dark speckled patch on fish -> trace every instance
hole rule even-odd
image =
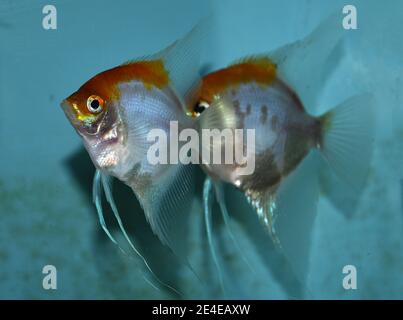
[[[260,110],[261,112],[260,118],[260,122],[263,124],[266,124],[268,116],[268,107],[265,105],[263,105]]]
[[[260,192],[258,193],[265,192],[274,187],[279,183],[282,177],[281,173],[276,163],[273,153],[269,149],[263,153],[257,156],[255,161],[256,165],[254,173],[251,175],[243,177],[241,188],[249,193]]]
[[[309,149],[307,148],[307,144],[306,142],[302,142],[297,139],[293,139],[287,143],[285,149],[286,149],[284,158],[284,164],[283,173],[286,175],[296,168],[296,166],[300,163],[307,153]],[[295,149],[301,150],[300,152]]]
[[[250,103],[248,103],[247,106],[246,110],[246,114],[249,115],[251,114],[251,108],[252,108]]]
[[[283,174],[284,176],[288,174],[296,168],[296,167],[302,160],[307,154],[311,148],[314,144],[314,140],[313,140],[311,135],[308,134],[306,139],[300,138],[302,137],[310,131],[308,129],[307,132],[299,131],[294,131],[289,133],[286,142],[284,149],[284,159],[283,164],[284,162]]]
[[[239,100],[233,100],[232,102],[235,112],[235,113],[238,117],[238,127],[243,128],[244,126],[244,121],[247,114],[245,112],[241,111],[241,106]]]

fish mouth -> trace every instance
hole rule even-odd
[[[71,123],[76,129],[80,127],[80,122],[77,118],[76,112],[74,110],[71,104],[71,103],[66,100],[63,100],[60,105],[66,116]]]

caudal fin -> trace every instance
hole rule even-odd
[[[365,183],[369,171],[373,146],[374,133],[373,98],[370,94],[362,94],[348,99],[319,118],[322,124],[322,140],[320,143],[320,150],[324,158],[334,175],[324,168],[321,173],[321,186],[330,199],[337,203],[339,208],[344,211],[349,210],[350,212],[343,212],[348,214],[354,209],[350,206],[356,204],[360,193]],[[348,204],[344,209],[341,203]]]

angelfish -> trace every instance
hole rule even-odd
[[[314,203],[317,194],[304,200],[302,207],[293,208],[296,213],[283,212],[279,202],[282,194],[287,193],[287,188],[282,188],[289,177],[296,172],[303,161],[313,149],[319,151],[325,161],[339,178],[359,190],[363,185],[370,160],[372,136],[372,99],[370,95],[360,94],[349,98],[335,107],[317,116],[310,113],[306,106],[312,111],[321,87],[326,69],[329,65],[328,59],[341,40],[341,28],[337,25],[338,21],[330,18],[305,39],[285,46],[267,54],[250,56],[239,60],[225,68],[209,73],[203,77],[197,95],[197,103],[188,107],[188,114],[195,118],[198,130],[209,129],[255,129],[254,155],[246,161],[255,161],[253,173],[246,175],[242,174],[242,165],[235,163],[203,163],[203,168],[209,177],[206,181],[204,190],[206,225],[210,239],[210,247],[214,248],[212,238],[211,212],[212,190],[215,189],[215,196],[220,206],[224,220],[228,224],[228,215],[222,187],[222,182],[232,185],[243,192],[278,248],[282,248],[282,240],[276,231],[276,220],[280,215],[297,216],[302,220],[309,210],[316,210]],[[304,194],[312,185],[309,180],[304,180],[300,188],[291,192]],[[290,219],[284,224],[283,229],[295,230],[296,220]],[[212,147],[225,153],[225,140],[221,139],[218,146]],[[317,166],[317,170],[325,180],[328,173],[322,166]],[[241,151],[247,149],[245,138],[240,144],[233,146]],[[212,253],[217,265],[219,264],[217,254],[213,248]],[[293,194],[288,197],[292,204]]]
[[[199,23],[190,33],[160,52],[151,56],[128,62],[94,76],[61,103],[62,109],[83,141],[84,145],[97,169],[94,179],[93,197],[97,208],[101,225],[112,241],[116,241],[106,226],[101,203],[103,190],[122,231],[134,250],[144,259],[127,234],[113,199],[111,184],[113,176],[130,187],[140,203],[151,228],[161,241],[180,256],[186,249],[186,241],[184,241],[185,223],[189,214],[188,210],[193,197],[194,177],[195,166],[178,164],[150,164],[147,155],[151,145],[156,142],[148,139],[149,132],[153,129],[163,130],[169,136],[170,121],[177,121],[180,129],[193,127],[193,122],[185,115],[185,106],[199,77],[200,47],[205,34]]]

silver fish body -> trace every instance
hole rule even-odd
[[[219,100],[223,101],[224,108],[229,114],[223,117],[219,126],[233,129],[254,130],[255,136],[255,141],[253,158],[248,158],[247,161],[255,161],[255,171],[249,175],[242,175],[242,165],[236,164],[216,164],[204,165],[204,169],[212,176],[234,185],[252,196],[256,193],[274,191],[278,186],[283,178],[294,169],[312,148],[320,144],[321,134],[321,125],[319,120],[306,113],[299,97],[282,81],[277,79],[270,85],[266,86],[255,83],[242,84],[236,87],[230,87],[219,94]],[[199,119],[199,129],[208,128],[213,123],[217,126],[217,117],[212,114],[216,112],[214,102],[211,107],[202,114]],[[234,149],[247,150],[248,139],[244,138],[241,142],[234,145]],[[225,153],[225,144],[221,144],[222,154]]]

